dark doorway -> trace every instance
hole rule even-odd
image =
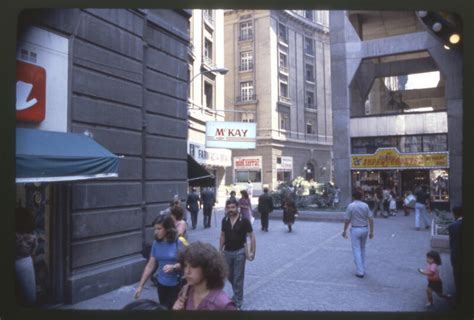
[[[424,185],[429,187],[430,183],[429,174],[429,170],[404,170],[401,172],[402,188],[402,192],[411,191],[413,192],[416,187],[419,186]]]

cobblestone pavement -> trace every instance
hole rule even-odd
[[[426,277],[417,272],[417,267],[425,267],[425,253],[430,250],[430,235],[429,230],[416,231],[414,227],[414,217],[400,215],[386,219],[375,218],[375,239],[367,241],[366,254],[366,276],[362,279],[355,277],[355,268],[352,257],[350,240],[341,237],[342,223],[309,221],[296,221],[293,232],[288,234],[286,226],[279,220],[270,220],[269,232],[260,231],[260,220],[255,221],[254,226],[257,239],[257,251],[255,260],[246,264],[243,310],[290,310],[333,311],[425,311],[426,295],[425,290],[427,283]],[[102,296],[67,307],[73,309],[120,309],[124,304],[129,302],[136,285],[131,285]],[[217,215],[212,218],[212,225],[210,229],[202,228],[202,214],[200,213],[197,230],[188,230],[189,241],[204,241],[218,246],[223,209],[216,209]],[[453,293],[452,272],[448,254],[442,253],[442,260],[441,276],[444,281],[445,292]],[[430,311],[443,311],[451,308],[447,302],[435,296],[435,305]],[[142,298],[156,299],[156,289],[148,282],[142,294]],[[226,282],[225,291],[232,297],[231,285]]]

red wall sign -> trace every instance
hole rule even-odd
[[[40,122],[45,119],[45,107],[46,85],[46,72],[44,68],[32,64],[17,60],[16,69],[16,76],[17,80],[16,87],[16,119],[20,121]]]

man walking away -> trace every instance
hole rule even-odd
[[[365,247],[367,236],[372,239],[374,235],[374,230],[373,215],[367,204],[361,201],[362,199],[362,193],[358,190],[353,192],[354,200],[348,205],[345,216],[345,219],[342,236],[347,239],[346,231],[350,223],[351,226],[350,235],[351,236],[352,248],[354,258],[354,262],[356,266],[356,277],[363,278],[365,274]]]
[[[247,237],[250,237],[250,250],[249,261],[254,260],[256,251],[256,241],[250,221],[238,213],[238,202],[234,200],[226,200],[226,216],[222,219],[220,242],[219,246],[224,255],[229,268],[228,278],[232,286],[234,295],[232,299],[239,310],[243,302],[243,291],[245,268],[246,259],[245,246]]]
[[[450,257],[452,266],[455,285],[456,293],[456,303],[459,305],[461,302],[461,286],[462,282],[461,278],[462,256],[462,242],[463,214],[463,210],[462,206],[455,206],[452,210],[455,220],[448,228],[449,235],[450,251]]]
[[[426,190],[425,186],[422,187],[417,189],[416,196],[415,211],[415,226],[416,230],[420,230],[420,215],[423,222],[426,230],[430,227],[430,221],[427,210],[427,206],[429,206],[429,200],[430,196]]]
[[[186,203],[186,207],[187,209],[191,214],[192,229],[195,229],[197,224],[197,218],[200,206],[201,201],[199,196],[196,192],[196,188],[192,186],[191,191],[192,192],[188,194]]]
[[[201,204],[203,208],[203,220],[204,228],[210,228],[211,226],[211,217],[213,208],[215,204],[215,196],[213,191],[209,188],[205,188],[203,192],[201,194]]]
[[[267,232],[268,232],[269,216],[269,215],[273,210],[273,202],[272,198],[268,193],[268,188],[264,186],[263,190],[263,194],[259,196],[258,201],[258,210],[260,214],[261,218],[261,230]]]

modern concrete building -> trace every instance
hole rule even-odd
[[[225,64],[230,71],[225,80],[226,118],[230,121],[257,122],[256,150],[232,150],[233,168],[227,172],[227,183],[245,184],[251,179],[257,194],[264,184],[274,189],[280,181],[290,181],[298,175],[321,182],[331,181],[332,173],[331,151],[332,143],[332,126],[328,11],[300,10],[230,10],[225,12]]]
[[[146,262],[141,252],[144,246],[151,243],[153,236],[152,221],[176,193],[184,200],[187,190],[187,110],[189,25],[191,10],[95,9],[47,9],[23,11],[19,19],[18,51],[17,60],[43,68],[46,76],[46,118],[37,123],[18,122],[16,126],[45,131],[59,131],[64,134],[86,133],[103,146],[117,155],[121,155],[118,178],[61,182],[17,184],[17,203],[32,209],[36,216],[39,245],[36,251],[35,264],[41,304],[51,304],[81,301],[138,281]]]
[[[191,180],[189,184],[200,186],[215,187],[218,195],[225,195],[225,170],[231,166],[231,151],[227,149],[206,148],[206,121],[224,121],[224,76],[210,70],[224,67],[224,10],[206,10],[194,9],[190,21],[190,34],[191,42],[188,54],[190,85],[188,103],[188,152],[196,161],[207,169],[215,178],[211,179],[201,179]]]
[[[341,189],[341,205],[347,205],[351,199],[351,189],[359,187],[366,192],[366,199],[370,201],[375,187],[394,190],[398,195],[422,185],[429,187],[433,203],[441,208],[462,203],[462,117],[463,113],[462,82],[462,53],[458,48],[446,46],[436,33],[429,30],[419,15],[426,17],[428,12],[332,11],[330,15],[333,107],[335,181]],[[434,79],[433,84],[415,85],[416,79]]]

